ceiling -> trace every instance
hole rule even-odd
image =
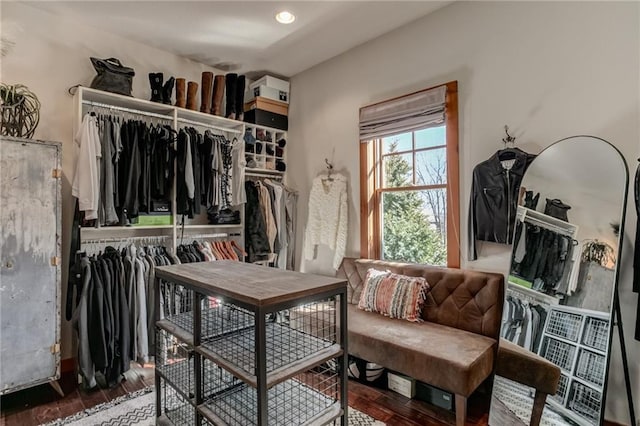
[[[102,1],[65,1],[29,2],[33,6],[79,20],[91,26],[225,70],[257,75],[267,71],[273,74],[289,77],[436,10],[450,2],[426,1],[236,1],[148,1],[128,2]],[[273,15],[284,9],[291,11],[297,18],[293,24],[283,25],[276,22]]]

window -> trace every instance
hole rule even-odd
[[[457,82],[445,84],[444,110],[439,119],[427,124],[414,123],[408,126],[410,130],[391,131],[361,143],[361,255],[364,257],[448,266],[459,267],[459,227],[457,99]],[[395,129],[404,129],[396,123]]]

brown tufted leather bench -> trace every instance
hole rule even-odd
[[[364,259],[345,258],[337,275],[347,279],[349,353],[456,394],[456,425],[461,426],[465,424],[467,399],[480,384],[491,375],[494,368],[501,320],[504,289],[504,277],[498,274]],[[357,309],[357,305],[362,289],[364,278],[369,268],[387,270],[404,275],[425,277],[431,287],[423,312],[424,322],[416,323],[398,319],[391,319],[378,314]]]

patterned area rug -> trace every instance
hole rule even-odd
[[[80,412],[68,417],[50,422],[43,426],[146,426],[155,425],[155,393],[152,386],[115,399],[111,401]],[[369,416],[350,407],[348,425],[353,426],[384,426],[383,422],[377,421]]]
[[[496,376],[493,388],[493,396],[502,402],[506,407],[526,424],[529,423],[533,405],[533,399],[530,394],[530,388],[502,377]],[[556,412],[547,404],[544,409],[542,418],[540,422],[540,426],[573,426],[574,423],[566,419],[561,415]]]

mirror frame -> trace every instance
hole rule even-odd
[[[618,240],[615,267],[613,281],[611,308],[609,312],[610,320],[607,343],[607,349],[608,351],[605,363],[604,382],[602,388],[601,408],[599,415],[599,424],[603,424],[606,407],[606,402],[609,380],[609,374],[611,362],[613,339],[613,328],[622,326],[617,320],[620,313],[620,309],[618,289],[618,285],[620,277],[620,270],[623,248],[625,237],[625,224],[628,200],[629,184],[629,173],[628,164],[622,152],[614,145],[608,141],[599,137],[588,135],[576,135],[557,140],[538,153],[532,164],[534,164],[541,154],[555,146],[556,144],[569,142],[574,139],[583,138],[590,138],[606,144],[618,155],[622,162],[624,177],[623,193],[621,198]],[[511,254],[509,257],[509,264],[507,268],[507,276],[510,274],[514,248],[512,241],[511,246]],[[505,297],[503,301],[503,312],[507,296],[507,285],[505,282]],[[527,172],[526,170],[522,180],[524,184]],[[493,405],[494,404],[490,404],[490,412]],[[500,345],[500,338],[497,343]],[[545,406],[549,405],[545,401]],[[496,366],[498,361],[496,358]],[[492,396],[494,392],[492,388]]]

